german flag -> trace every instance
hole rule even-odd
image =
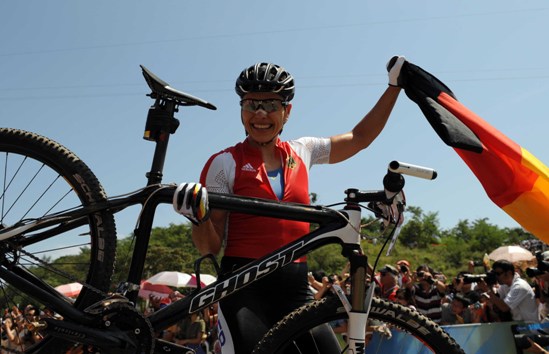
[[[452,147],[469,167],[481,183],[489,198],[522,226],[526,230],[545,242],[549,242],[549,169],[532,154],[489,124],[458,101],[452,91],[433,75],[407,61],[402,67],[399,83],[405,90],[407,96],[416,103],[439,136],[447,145]]]

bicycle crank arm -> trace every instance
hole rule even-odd
[[[107,349],[107,353],[134,353],[137,346],[131,345],[133,341],[128,335],[121,330],[112,328],[106,329],[97,329],[84,326],[72,322],[47,318],[42,319],[47,325],[42,331],[53,337],[60,338],[69,341],[97,347]]]

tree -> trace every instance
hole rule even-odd
[[[143,280],[161,271],[179,271],[189,273],[195,273],[195,261],[200,258],[200,254],[192,242],[190,222],[182,224],[171,224],[167,227],[157,227],[153,228],[145,261]],[[113,281],[114,286],[121,282],[126,280],[130,265],[132,252],[135,240],[131,236],[119,241],[117,247],[117,264],[115,274]],[[214,265],[208,260],[201,263],[200,272],[206,274],[211,274],[217,276]]]
[[[438,213],[430,212],[425,215],[420,207],[408,206],[407,209],[407,213],[412,213],[412,218],[404,224],[400,236],[400,242],[410,247],[415,247],[424,248],[428,247],[432,244],[440,242],[440,236],[441,232],[439,228]]]

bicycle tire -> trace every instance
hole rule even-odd
[[[31,132],[8,128],[0,128],[0,183],[3,187],[0,191],[0,228],[13,225],[22,219],[39,218],[59,211],[103,201],[106,199],[106,193],[96,177],[86,164],[73,153],[60,144],[48,138]],[[8,267],[16,265],[38,275],[43,282],[56,286],[63,280],[67,282],[79,282],[84,285],[74,300],[70,301],[75,308],[83,309],[100,300],[109,289],[114,267],[116,251],[116,230],[114,216],[106,210],[88,216],[77,229],[67,230],[54,237],[32,243],[27,235],[21,237],[0,241],[2,252],[2,264]],[[65,352],[69,344],[46,336],[42,341],[27,348],[19,348],[16,352],[32,353],[37,352]],[[0,300],[5,309],[11,300],[26,301],[36,307],[42,306],[37,299],[25,298],[25,294],[17,291],[3,282],[0,285]],[[81,263],[69,265],[64,264],[60,261],[75,254],[81,255]],[[76,268],[75,274],[67,273]]]
[[[266,353],[273,354],[277,353],[300,352],[287,348],[295,346],[295,341],[313,328],[331,321],[349,318],[340,300],[335,296],[330,296],[303,306],[289,314],[268,331],[258,344],[253,353],[258,354]],[[395,303],[391,303],[379,298],[373,298],[369,319],[375,321],[385,323],[391,328],[406,332],[417,339],[416,345],[421,348],[421,353],[426,352],[441,354],[465,354],[455,340],[433,321],[415,311]],[[376,353],[375,348],[366,345],[366,353]],[[346,353],[346,349],[342,346],[340,353]],[[309,347],[306,353],[315,354]],[[405,348],[410,349],[410,339]],[[320,349],[318,353],[325,353]],[[407,353],[410,351],[402,351]]]

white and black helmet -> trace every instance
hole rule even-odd
[[[294,97],[295,89],[293,76],[282,67],[271,63],[258,63],[243,70],[237,79],[235,89],[238,95],[242,98],[246,94],[250,92],[272,92],[282,96],[285,102],[291,101]]]

